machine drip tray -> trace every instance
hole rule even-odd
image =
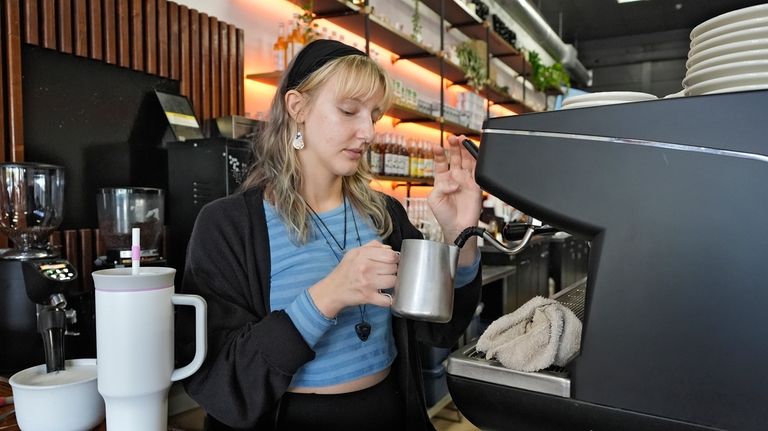
[[[451,375],[484,382],[542,393],[564,397],[570,397],[570,380],[565,369],[556,367],[552,367],[539,372],[522,372],[506,368],[496,361],[484,359],[484,354],[476,351],[474,343],[466,348],[458,350],[451,355],[447,361],[446,372]]]
[[[571,397],[571,383],[566,369],[558,367],[553,367],[537,372],[522,372],[506,368],[497,361],[485,359],[484,354],[475,350],[475,344],[471,344],[463,349],[457,350],[448,358],[446,370],[449,375],[457,376],[479,381],[563,397]],[[574,312],[580,320],[583,320],[586,289],[586,278],[583,278],[557,293],[553,297]]]

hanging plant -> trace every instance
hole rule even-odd
[[[420,0],[414,0],[414,9],[413,13],[411,17],[412,29],[412,35],[411,33],[412,38],[418,42],[421,42],[422,38],[422,30],[421,19],[419,11]]]
[[[559,61],[551,66],[546,66],[542,64],[539,54],[535,51],[528,51],[528,60],[531,64],[531,81],[535,88],[540,91],[545,91],[549,89],[559,89],[564,85],[570,89],[570,76]]]
[[[317,24],[312,25],[315,18],[314,9],[314,0],[308,0],[303,3],[302,8],[303,12],[299,18],[299,25],[303,34],[306,43],[308,43],[315,39],[315,31],[313,31],[313,28],[317,27]]]
[[[463,42],[456,47],[456,53],[459,60],[459,65],[464,71],[469,85],[473,87],[478,91],[482,90],[484,86],[489,83],[486,62],[480,55],[473,41],[471,40]]]

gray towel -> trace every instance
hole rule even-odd
[[[572,311],[555,300],[537,296],[529,301],[513,312],[499,318],[491,324],[478,340],[476,347],[478,351],[485,352],[487,359],[495,359],[508,368],[520,371],[530,372],[542,370],[552,365],[565,366],[579,350],[582,326],[580,321]]]

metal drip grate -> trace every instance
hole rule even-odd
[[[585,304],[587,279],[586,277],[569,286],[552,296],[552,299],[554,299],[573,311],[576,316],[583,322],[585,313]]]
[[[517,371],[506,368],[497,361],[493,360],[487,360],[482,352],[477,352],[474,344],[455,352],[448,358],[447,365],[448,374],[490,383],[564,397],[570,397],[570,381],[567,370],[561,367],[551,367],[545,370],[530,373]],[[552,297],[573,311],[579,319],[583,321],[585,311],[586,277],[562,290]]]
[[[476,350],[474,344],[455,352],[448,358],[446,368],[447,374],[485,382],[564,397],[570,397],[570,380],[565,369],[558,367],[553,367],[537,372],[524,372],[508,369],[501,365],[498,361],[485,359],[484,355]]]

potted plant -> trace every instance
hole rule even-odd
[[[459,65],[464,71],[469,85],[473,87],[479,92],[483,87],[489,83],[486,61],[481,56],[474,41],[470,40],[461,43],[456,48],[456,53],[459,60]]]
[[[528,51],[528,60],[531,64],[531,81],[535,88],[540,91],[546,91],[550,89],[559,89],[564,85],[570,89],[570,77],[563,67],[561,63],[557,62],[550,66],[543,65],[539,54],[535,51]]]

